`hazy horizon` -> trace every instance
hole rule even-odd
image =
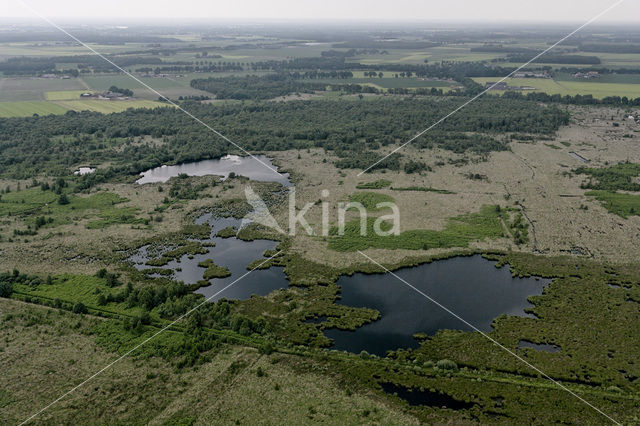
[[[267,3],[256,0],[248,0],[233,2],[206,2],[202,0],[188,0],[178,3],[162,4],[148,0],[132,2],[117,0],[104,3],[70,0],[52,2],[41,0],[25,1],[39,14],[67,22],[86,20],[93,22],[102,22],[115,19],[121,22],[134,22],[165,21],[174,23],[183,23],[209,21],[279,22],[311,21],[328,23],[335,22],[391,23],[396,22],[431,23],[479,23],[508,25],[509,23],[556,24],[588,21],[616,2],[611,0],[565,1],[540,0],[536,2],[516,2],[504,0],[489,0],[481,2],[469,0],[451,0],[446,2],[403,0],[396,0],[390,10],[388,2],[379,0],[341,2],[337,0],[327,0],[323,3],[308,1],[278,0]],[[597,24],[636,23],[640,22],[640,2],[627,0],[598,19]],[[36,20],[40,18],[18,1],[6,5],[2,18],[4,22],[11,20]]]

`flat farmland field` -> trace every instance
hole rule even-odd
[[[11,101],[25,101],[46,100],[45,93],[51,91],[81,90],[86,88],[80,79],[73,78],[69,79],[62,79],[56,78],[52,79],[33,77],[16,77],[14,78],[0,78],[0,102]]]
[[[205,78],[213,74],[201,73],[203,74],[191,74],[180,77],[137,77],[146,84],[164,95],[174,99],[180,96],[188,96],[201,95],[210,96],[212,94],[190,87],[190,81],[194,78]],[[158,95],[127,75],[122,74],[116,75],[112,74],[110,75],[100,75],[83,77],[83,80],[95,91],[104,91],[115,85],[120,88],[126,88],[134,91],[134,96],[148,100],[158,100]]]
[[[359,78],[337,79],[327,79],[311,80],[330,84],[364,84],[386,89],[391,88],[429,88],[433,87],[440,88],[447,90],[452,86],[458,86],[459,83],[434,80],[421,80],[417,78],[398,78],[392,77],[392,73],[383,73],[384,75],[388,75],[388,77],[376,78]]]
[[[0,117],[21,117],[30,116],[34,114],[42,115],[57,114],[63,114],[69,109],[48,101],[18,101],[16,102],[0,102]]]
[[[50,42],[46,40],[36,42],[16,42],[0,43],[0,57],[23,56],[59,56],[82,55],[87,53],[87,49],[83,46],[64,42]],[[110,44],[104,45],[102,44],[88,43],[91,47],[104,54],[118,53],[123,51],[139,49],[143,47],[144,43],[125,43],[118,45]]]
[[[429,62],[448,61],[484,61],[505,56],[501,53],[485,52],[471,52],[470,47],[463,45],[455,46],[441,46],[422,49],[387,49],[388,54],[363,55],[354,57],[355,61],[364,64],[404,63],[409,64],[422,64],[426,58]]]
[[[0,117],[26,117],[35,114],[41,115],[58,114],[64,114],[67,110],[82,111],[86,110],[100,112],[105,114],[124,111],[130,108],[147,108],[168,107],[169,105],[154,101],[144,100],[117,101],[101,100],[57,100],[55,101],[30,101],[0,102]]]
[[[45,93],[45,98],[50,101],[67,100],[74,100],[79,99],[82,94],[89,92],[86,90],[68,90],[66,91],[50,91]]]
[[[558,81],[551,79],[545,79],[509,78],[505,80],[508,85],[513,86],[526,86],[535,87],[537,91],[544,92],[548,94],[575,95],[577,94],[586,95],[590,94],[597,98],[601,99],[608,96],[626,96],[630,98],[640,97],[640,84],[610,83],[603,83],[586,80],[584,81]],[[483,85],[487,82],[497,82],[501,77],[474,77],[473,80]],[[499,93],[501,91],[494,91]]]
[[[80,111],[87,110],[105,113],[105,114],[124,111],[130,108],[151,108],[164,107],[169,106],[159,102],[144,100],[125,100],[121,101],[97,100],[66,100],[61,101],[56,101],[55,104],[70,110]]]

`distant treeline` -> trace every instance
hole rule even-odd
[[[14,57],[0,63],[0,71],[6,75],[36,75],[44,73],[55,73],[57,63],[77,63],[79,69],[90,67],[97,71],[105,71],[109,72],[118,71],[118,69],[103,59],[95,55],[76,55],[72,56],[46,57]],[[147,56],[137,56],[125,55],[121,56],[113,55],[107,55],[108,58],[121,67],[127,67],[136,64],[159,64],[163,63],[160,58]]]
[[[448,62],[444,61],[425,64],[407,64],[393,63],[375,64],[375,65],[346,62],[345,57],[331,57],[321,57],[299,58],[288,60],[280,60],[258,61],[250,64],[252,70],[256,71],[260,70],[265,71],[283,72],[308,70],[339,71],[364,70],[398,72],[410,72],[418,77],[449,78],[457,80],[467,77],[494,76],[505,76],[516,68],[512,67],[501,67],[494,64],[486,64],[482,62],[460,62],[454,61]]]
[[[243,71],[244,67],[238,63],[228,62],[223,62],[219,63],[203,63],[199,65],[167,65],[153,68],[149,67],[142,67],[135,70],[139,72],[147,72],[156,74],[177,73],[210,72],[224,72]]]
[[[591,95],[564,95],[556,94],[550,95],[543,92],[529,92],[525,94],[518,92],[514,92],[508,91],[500,96],[492,95],[493,96],[512,99],[525,100],[538,102],[583,105],[603,105],[626,106],[640,106],[640,97],[636,98],[632,98],[616,96],[611,96],[600,99],[595,98]]]
[[[388,54],[388,51],[375,48],[365,49],[353,49],[353,48],[346,51],[335,51],[337,50],[322,51],[321,54],[322,57],[343,57],[347,58],[349,57],[353,57],[357,55],[367,55],[384,54]]]
[[[279,72],[294,70],[346,70],[352,68],[353,64],[347,64],[344,57],[308,57],[306,58],[296,58],[289,60],[278,60],[258,61],[251,63],[251,69],[255,71],[260,70],[265,70]]]
[[[640,68],[619,68],[613,69],[602,67],[585,67],[581,68],[571,67],[563,67],[556,70],[556,72],[563,73],[568,73],[572,74],[579,73],[584,73],[592,71],[598,72],[600,74],[640,74]]]
[[[56,64],[77,64],[77,70],[73,71],[68,70],[64,73],[71,73],[76,76],[81,72],[119,72],[119,69],[103,59],[95,55],[74,55],[72,56],[40,57],[14,57],[0,63],[0,71],[6,75],[37,75],[45,73],[61,73],[56,68]],[[192,61],[163,61],[159,56],[141,55],[107,55],[107,58],[120,67],[129,67],[133,65],[163,65],[155,67],[139,67],[136,71],[144,72],[165,73],[208,72],[217,72],[240,71],[244,69],[238,62],[224,62],[220,61],[214,62],[215,55],[204,57],[200,60]]]

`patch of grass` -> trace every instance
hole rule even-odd
[[[0,102],[0,117],[24,117],[31,116],[35,114],[41,115],[58,114],[63,114],[69,109],[48,101],[17,101],[15,102]]]
[[[384,179],[380,179],[375,181],[358,183],[356,187],[358,189],[382,189],[390,186],[392,182],[388,180]]]
[[[640,84],[631,84],[611,83],[587,81],[564,81],[541,78],[509,78],[504,81],[510,86],[525,86],[534,87],[536,90],[525,90],[524,93],[531,91],[545,92],[550,95],[559,94],[563,96],[568,95],[591,95],[595,98],[601,99],[610,96],[626,96],[629,98],[634,98],[640,96]],[[473,77],[473,80],[482,85],[488,82],[494,82],[499,80],[499,77]],[[510,66],[509,63],[504,63],[503,66]]]
[[[588,191],[585,195],[595,197],[608,211],[621,217],[626,218],[632,215],[636,215],[640,216],[640,195],[636,195],[624,193],[620,193],[603,190],[595,190],[593,191]]]
[[[228,238],[235,237],[238,232],[235,227],[227,227],[225,228],[220,230],[216,235],[217,237],[224,238]]]
[[[220,266],[215,264],[211,258],[206,260],[198,263],[198,266],[207,268],[204,273],[203,276],[204,279],[207,280],[214,278],[223,278],[227,277],[231,275],[231,273],[228,268]]]
[[[45,98],[50,101],[67,100],[78,100],[82,94],[87,92],[91,93],[91,91],[85,90],[65,90],[61,91],[49,91],[45,93]]]
[[[202,243],[198,241],[189,241],[185,240],[178,243],[177,247],[171,249],[162,253],[160,257],[155,259],[151,259],[146,262],[146,265],[151,266],[165,266],[172,260],[178,259],[185,255],[189,255],[204,254],[208,253],[208,249],[202,246]]]
[[[117,207],[118,204],[124,203],[130,200],[113,193],[107,192],[99,192],[86,197],[63,194],[59,195],[49,190],[42,191],[38,186],[18,191],[2,194],[0,201],[0,216],[19,216],[23,218],[26,225],[30,227],[36,225],[39,217],[43,217],[47,220],[46,227],[54,227],[97,216],[97,220],[90,221],[86,226],[90,229],[104,228],[114,224],[133,224],[144,223],[143,219],[137,218],[138,209],[131,207]],[[60,204],[59,199],[66,196],[67,203]]]
[[[582,187],[587,189],[617,191],[615,190],[640,191],[640,183],[634,180],[640,175],[640,164],[636,163],[625,162],[612,166],[601,168],[591,168],[581,167],[575,170],[577,174],[585,174],[589,176],[589,181],[582,184]]]
[[[350,196],[350,202],[356,202],[361,203],[367,210],[371,210],[375,211],[378,210],[377,205],[384,202],[394,202],[394,198],[388,195],[372,192],[356,192]]]
[[[562,149],[562,148],[554,144],[550,143],[544,143],[544,145],[548,147],[553,149],[558,150]]]
[[[398,235],[378,236],[374,231],[375,218],[367,218],[367,231],[364,236],[360,235],[360,220],[358,219],[348,222],[345,227],[345,233],[341,236],[337,235],[337,228],[332,229],[332,235],[329,241],[329,248],[338,251],[347,251],[364,250],[368,248],[423,250],[435,248],[467,247],[470,242],[503,237],[504,229],[502,223],[503,216],[507,213],[496,206],[485,205],[477,212],[454,217],[449,219],[445,228],[441,231],[431,230],[411,230],[402,232]],[[389,231],[392,225],[385,221],[380,228],[384,231]]]
[[[144,310],[139,307],[128,307],[125,302],[114,302],[100,303],[101,296],[104,297],[109,294],[114,294],[125,290],[108,287],[106,279],[88,275],[76,275],[66,274],[54,277],[36,286],[14,284],[14,292],[25,296],[46,299],[42,302],[47,302],[53,306],[63,304],[68,307],[80,303],[92,310],[100,310],[130,316],[139,316]]]

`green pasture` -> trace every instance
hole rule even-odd
[[[80,99],[81,95],[88,92],[87,90],[66,90],[64,91],[50,91],[45,93],[45,98],[50,101],[69,100],[75,100]]]
[[[116,194],[107,192],[101,192],[85,197],[69,195],[67,204],[59,204],[60,196],[49,190],[43,191],[39,186],[18,191],[13,191],[2,195],[0,199],[0,217],[20,217],[24,220],[25,226],[35,226],[38,217],[43,217],[48,220],[44,227],[49,228],[80,221],[87,220],[86,227],[90,229],[104,228],[114,224],[138,224],[143,222],[137,217],[138,209],[131,207],[120,207],[119,205],[128,201]]]
[[[591,80],[577,81],[558,81],[551,79],[523,78],[509,78],[504,81],[511,86],[526,86],[535,87],[537,91],[544,92],[548,94],[573,95],[592,95],[596,98],[603,98],[609,96],[626,96],[630,98],[640,97],[640,84],[606,83],[595,82]],[[500,77],[475,77],[473,80],[483,85],[487,82],[496,82],[500,80]],[[503,91],[493,91],[492,92],[500,93]]]
[[[51,91],[87,90],[80,79],[73,78],[67,79],[54,78],[52,79],[33,77],[5,77],[0,79],[0,102],[15,101],[29,101],[46,100],[45,93]]]
[[[0,117],[6,118],[7,117],[21,117],[30,116],[34,114],[42,115],[57,114],[64,114],[68,109],[64,107],[48,101],[19,101],[17,102],[0,102]]]
[[[80,111],[86,110],[100,112],[105,114],[124,111],[130,108],[150,108],[165,107],[169,105],[159,102],[147,100],[70,100],[68,101],[56,101],[56,104],[71,110]]]

